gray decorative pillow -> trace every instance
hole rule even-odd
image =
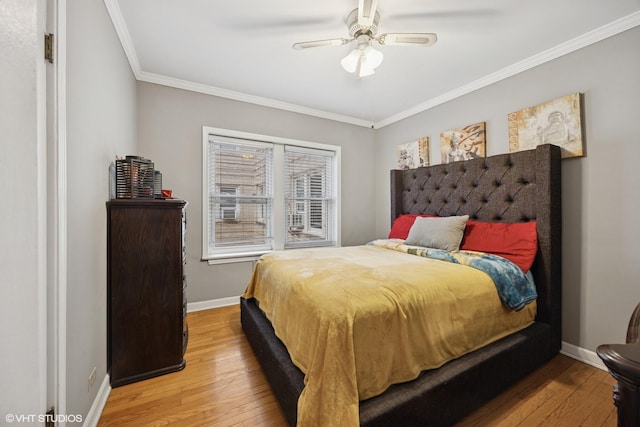
[[[409,232],[408,236],[405,242],[406,244],[438,249],[449,251],[455,251],[459,250],[466,224],[469,217],[467,214],[463,216],[439,217],[417,217]]]

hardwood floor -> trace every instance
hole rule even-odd
[[[183,371],[112,389],[98,426],[159,426],[163,425],[182,426],[286,426],[286,421],[242,331],[239,319],[239,306],[188,313],[190,336],[186,356],[187,366]],[[608,373],[559,354],[547,364],[506,391],[457,425],[465,426],[616,426],[617,419],[612,400],[613,379]]]

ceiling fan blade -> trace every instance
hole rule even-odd
[[[377,6],[378,0],[359,0],[358,9],[358,23],[361,28],[367,28],[372,26],[374,22]]]
[[[343,45],[349,43],[351,40],[343,38],[338,38],[334,39],[319,40],[311,41],[294,43],[292,47],[297,50],[302,50],[302,49],[318,47],[327,46],[334,46]]]
[[[433,45],[437,40],[437,35],[434,33],[386,33],[379,36],[376,41],[383,45],[389,45],[420,46],[427,47]]]

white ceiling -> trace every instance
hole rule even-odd
[[[341,69],[340,60],[354,48],[354,44],[299,50],[290,47],[296,42],[349,36],[344,17],[359,4],[356,0],[295,1],[289,0],[104,0],[137,79],[300,112],[366,126],[380,127],[640,24],[640,0],[439,0],[378,0],[378,9],[381,16],[378,32],[436,32],[439,40],[433,47],[376,46],[384,55],[384,61],[373,76],[358,79]]]

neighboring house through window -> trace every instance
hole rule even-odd
[[[220,216],[222,220],[233,221],[237,220],[237,200],[233,197],[226,198],[220,198]],[[237,187],[220,187],[219,192],[221,196],[227,195],[232,196],[236,196],[237,192]]]

